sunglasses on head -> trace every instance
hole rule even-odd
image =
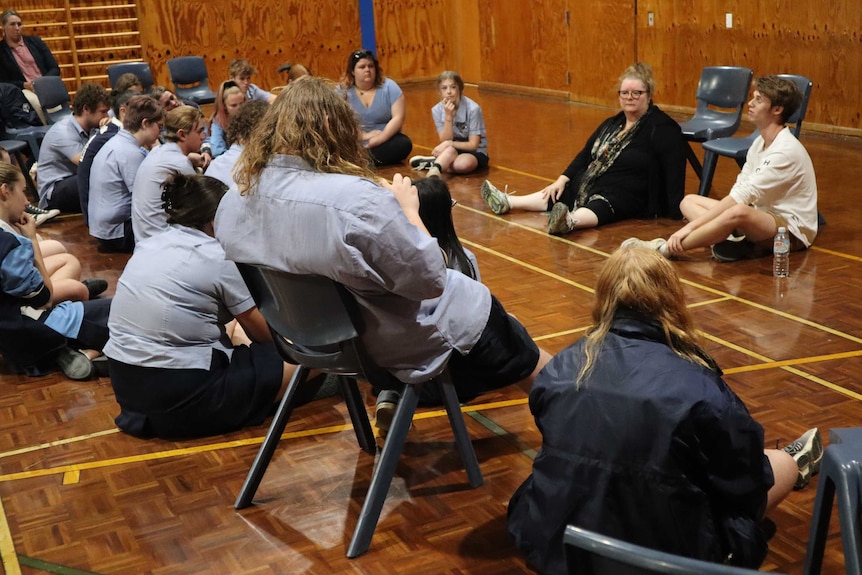
[[[366,50],[358,50],[352,53],[351,58],[355,60],[359,60],[364,58],[373,59],[373,55],[370,51]]]

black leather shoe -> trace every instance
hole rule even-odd
[[[106,291],[108,287],[107,281],[99,278],[89,278],[81,281],[87,287],[90,299],[94,298]]]

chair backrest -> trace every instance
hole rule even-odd
[[[811,80],[805,76],[790,74],[779,74],[778,77],[793,81],[797,86],[802,96],[802,100],[799,107],[794,114],[791,115],[786,124],[793,124],[792,133],[798,138],[801,132],[802,124],[806,115],[813,84]]]
[[[141,82],[145,92],[149,92],[153,85],[154,81],[151,69],[148,63],[144,62],[128,62],[111,65],[107,67],[107,72],[112,90],[120,76],[127,73],[133,73]]]
[[[204,59],[197,56],[184,56],[170,59],[167,63],[172,82],[178,87],[202,84],[207,84],[208,78],[208,73]]]
[[[70,96],[62,79],[58,76],[43,76],[33,80],[33,88],[45,113],[48,124],[52,124],[65,117],[71,113]]]
[[[569,524],[564,533],[564,541],[569,573],[580,575],[660,575],[664,574],[681,575],[752,575],[760,572],[750,569],[703,561],[654,550],[595,533]]]
[[[322,276],[292,274],[266,267],[239,263],[237,266],[259,310],[270,327],[277,347],[284,358],[291,363],[336,373],[363,373],[369,376],[380,371],[368,358],[358,340],[360,326],[354,297],[340,284]]]
[[[750,68],[731,66],[712,66],[703,68],[696,94],[699,108],[703,106],[710,105],[722,108],[732,108],[741,111],[748,99],[750,85],[754,73]]]

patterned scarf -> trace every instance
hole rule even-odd
[[[613,164],[628,144],[632,141],[639,131],[645,118],[652,112],[654,106],[650,105],[646,113],[638,119],[634,125],[626,132],[622,132],[625,125],[625,119],[620,123],[610,123],[604,128],[595,141],[591,150],[591,156],[592,160],[581,178],[577,196],[576,207],[582,207],[586,205],[590,197],[590,192],[596,180],[604,174]]]

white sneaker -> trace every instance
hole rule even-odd
[[[426,177],[439,177],[441,176],[441,172],[439,168],[435,165],[434,165],[428,169],[426,173]]]
[[[622,248],[639,247],[657,251],[667,258],[671,259],[669,255],[664,248],[668,242],[662,238],[656,238],[652,240],[643,240],[632,237],[623,241],[620,246]]]
[[[24,211],[34,217],[36,227],[59,215],[62,212],[58,209],[51,209],[47,210],[28,204]]]

